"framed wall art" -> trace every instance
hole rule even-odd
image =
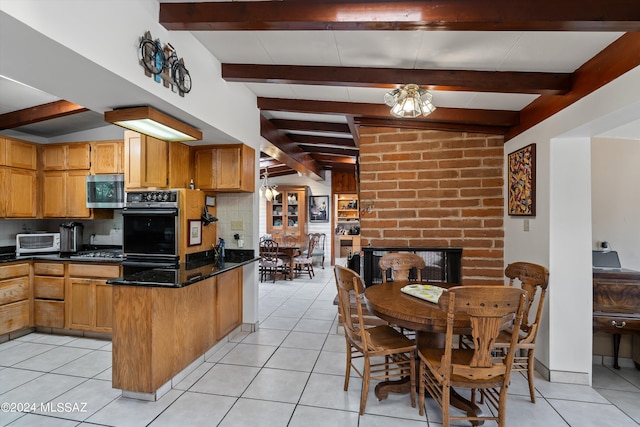
[[[322,223],[329,222],[329,216],[328,212],[329,208],[329,196],[309,196],[309,221],[313,223]]]
[[[189,234],[188,237],[188,246],[194,246],[202,244],[202,220],[189,220],[188,223]]]
[[[536,210],[535,196],[536,164],[536,148],[535,144],[531,144],[513,152],[508,155],[508,214],[514,216],[535,216]]]

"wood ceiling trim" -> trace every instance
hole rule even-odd
[[[385,118],[390,118],[389,107],[383,104],[358,103],[323,101],[257,97],[258,109],[265,110],[325,114],[341,114]],[[409,122],[425,121],[430,122],[459,123],[473,125],[513,127],[519,123],[519,111],[451,108],[438,107],[435,111],[425,118],[419,119],[408,119]]]
[[[170,30],[206,31],[223,30],[444,30],[474,31],[497,30],[524,31],[640,31],[640,2],[625,0],[567,0],[559,2],[555,0],[461,0],[408,1],[400,2],[388,1],[366,2],[360,0],[316,1],[312,2],[294,1],[160,3],[159,23]]]
[[[299,143],[303,143],[321,145],[327,145],[341,147],[345,147],[356,148],[354,144],[353,139],[349,138],[345,138],[322,136],[311,135],[291,134],[287,134],[287,137],[294,142]]]
[[[348,125],[341,123],[321,122],[311,121],[291,120],[281,119],[270,119],[271,123],[276,127],[282,130],[296,131],[324,132],[349,134],[351,133]]]
[[[442,123],[436,122],[416,121],[389,119],[361,117],[354,119],[356,126],[383,127],[389,127],[409,129],[436,130],[458,132],[466,132],[486,134],[497,135],[503,135],[508,131],[508,127],[494,126],[473,125],[458,123]]]
[[[333,147],[319,146],[312,144],[308,144],[302,143],[298,145],[303,151],[311,153],[325,153],[338,155],[343,156],[359,156],[359,149],[354,147],[353,148],[343,147]]]
[[[324,180],[324,171],[321,166],[317,164],[311,156],[303,151],[292,141],[284,135],[267,119],[261,115],[261,136],[273,145],[270,147],[265,145],[261,146],[261,151],[278,160],[295,170],[314,179]]]
[[[622,75],[628,71],[640,65],[640,32],[626,33],[584,64],[574,72],[574,89],[566,95],[560,96],[541,96],[523,109],[520,114],[520,123],[510,129],[505,136],[505,142],[553,115]]]
[[[572,87],[572,75],[567,73],[520,72],[449,70],[405,69],[357,67],[305,66],[249,64],[222,64],[222,78],[230,82],[315,85],[354,87],[395,88],[407,83],[414,83],[432,90],[540,94],[554,95],[567,93]]]
[[[57,118],[89,111],[87,108],[70,102],[65,100],[61,100],[43,104],[28,108],[7,113],[0,115],[0,130],[15,128]]]

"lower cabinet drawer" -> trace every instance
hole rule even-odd
[[[29,298],[29,278],[28,276],[22,277],[5,280],[0,281],[0,305],[17,302]]]
[[[640,333],[640,318],[627,318],[609,317],[593,316],[593,327],[594,331],[601,331],[611,333],[627,334],[630,333]]]
[[[34,276],[34,298],[51,299],[55,299],[64,300],[64,277],[36,276]]]
[[[35,326],[58,328],[64,328],[64,301],[45,301],[36,299],[34,302],[34,318]]]
[[[0,306],[0,335],[4,334],[25,328],[29,326],[29,301],[27,300],[17,302]]]

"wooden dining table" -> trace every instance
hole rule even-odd
[[[295,261],[294,259],[296,255],[300,252],[301,245],[289,244],[279,244],[278,248],[278,252],[282,253],[285,256],[289,258],[290,266],[289,264],[290,280],[293,280],[293,273],[295,265]]]
[[[375,285],[367,287],[364,293],[365,304],[370,312],[393,325],[416,331],[416,344],[420,347],[443,348],[445,343],[447,313],[441,309],[438,305],[404,293],[400,290],[405,285],[418,283],[413,281],[395,281]],[[383,400],[387,398],[389,392],[410,393],[410,383],[409,378],[395,381],[386,381],[376,384],[375,393],[379,400]],[[464,411],[469,415],[482,416],[482,410],[474,403],[462,397],[452,389],[451,394],[451,405]],[[454,326],[454,334],[472,334],[471,325],[468,317],[457,317]],[[428,284],[448,288],[460,285],[456,284],[423,282],[422,284]],[[483,421],[474,421],[474,425],[481,425]]]

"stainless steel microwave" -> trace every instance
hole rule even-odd
[[[86,182],[87,208],[123,208],[125,200],[124,183],[124,174],[105,174],[103,175],[87,175]]]

